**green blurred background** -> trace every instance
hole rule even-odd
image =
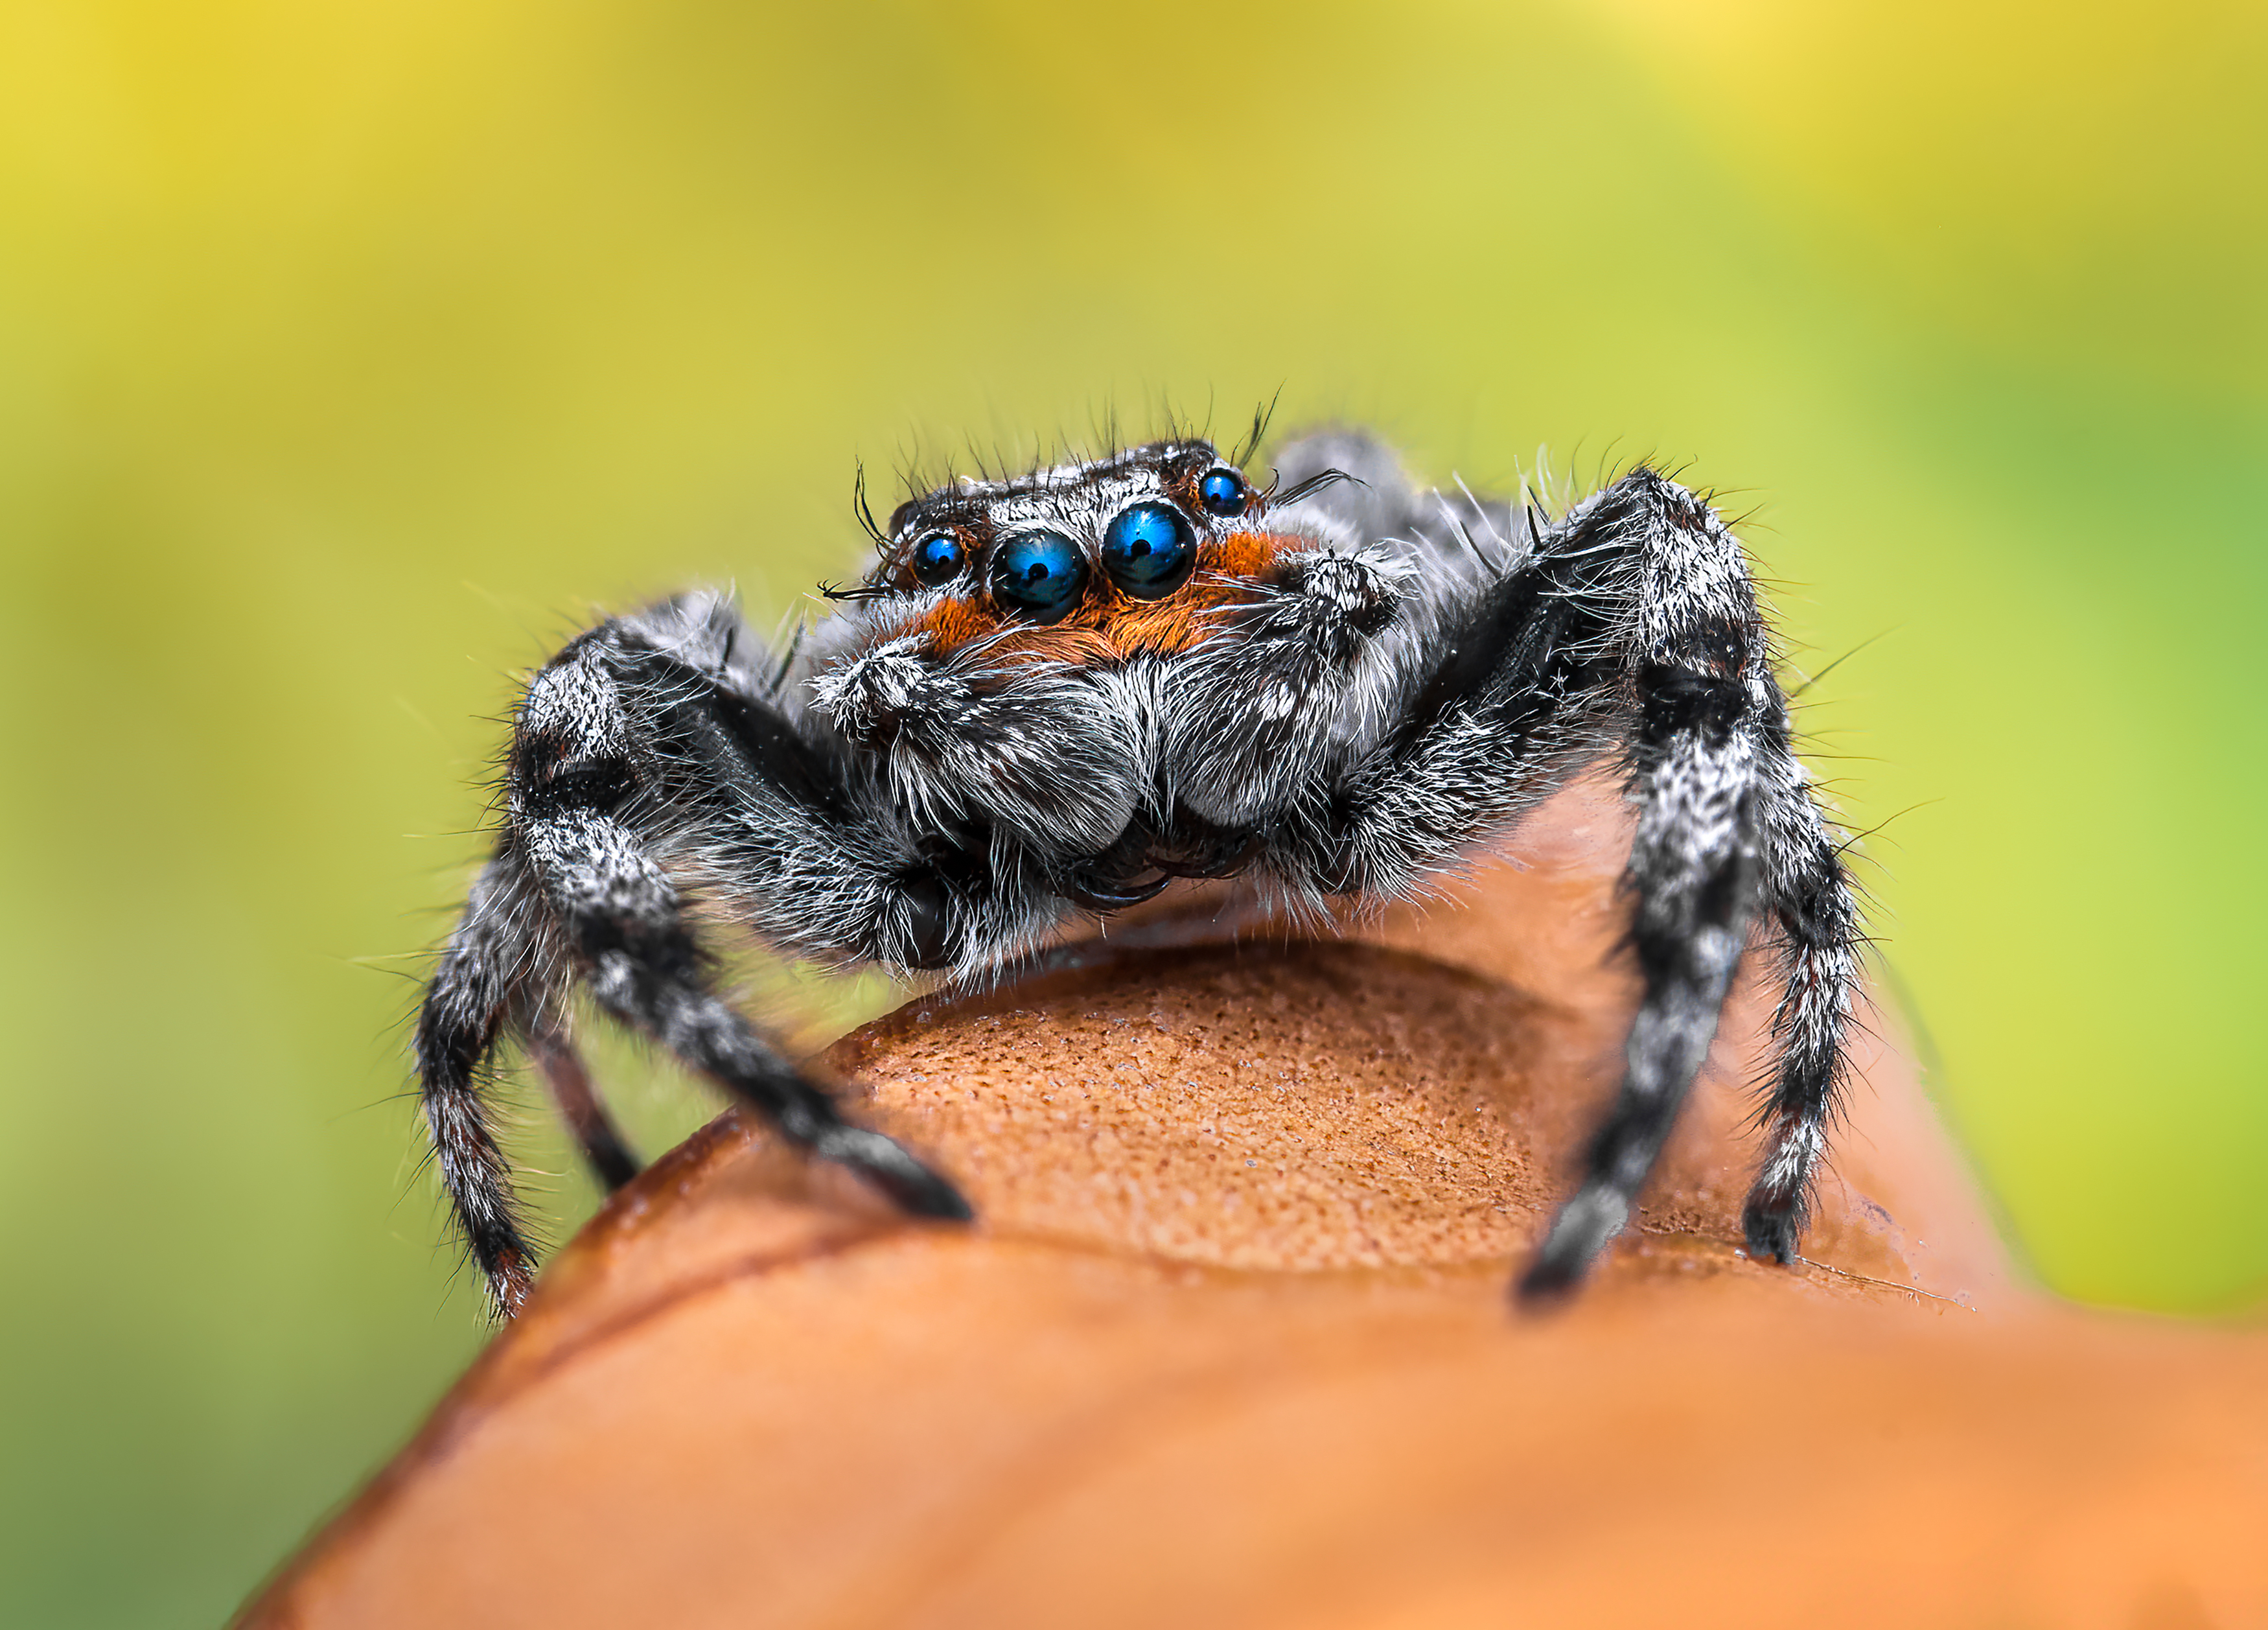
[[[2069,1295],[2155,1310],[2233,1311],[2268,1290],[2268,1103],[2262,1061],[2264,451],[2268,451],[2268,11],[2209,1],[1982,7],[1953,0],[1508,0],[1508,4],[758,6],[685,0],[6,1],[0,4],[0,605],[6,612],[0,1232],[0,1623],[65,1626],[212,1623],[405,1432],[483,1337],[416,1162],[400,1042],[415,971],[465,881],[511,677],[597,606],[731,577],[765,620],[853,561],[852,461],[1082,434],[1111,406],[1138,429],[1164,403],[1229,430],[1281,387],[1280,426],[1348,415],[1399,437],[1427,475],[1502,484],[1545,443],[1563,465],[1652,451],[1739,495],[1805,665],[1851,651],[1811,718],[1849,819],[1869,827],[1881,934],[1942,1055],[1932,1083],[2038,1274]],[[708,1101],[627,1050],[607,1062],[650,1147],[697,1122]],[[523,1140],[560,1234],[593,1202],[534,1117]],[[814,1018],[887,999],[869,985]]]

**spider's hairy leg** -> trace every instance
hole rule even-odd
[[[1772,1091],[1764,1109],[1767,1151],[1743,1210],[1744,1243],[1752,1257],[1793,1262],[1808,1216],[1817,1172],[1848,1067],[1844,1040],[1859,988],[1861,929],[1854,890],[1836,838],[1810,794],[1803,770],[1788,749],[1784,705],[1765,732],[1773,771],[1762,808],[1764,896],[1780,933],[1780,967],[1785,992],[1772,1018],[1772,1034],[1780,1050]]]
[[[1277,833],[1265,861],[1299,895],[1357,894],[1375,900],[1405,897],[1419,889],[1425,875],[1455,868],[1462,856],[1536,808],[1601,753],[1609,740],[1602,702],[1609,683],[1598,654],[1599,619],[1545,567],[1532,565],[1479,585],[1450,619],[1444,656],[1403,709],[1399,727],[1336,781],[1312,810],[1296,809]]]
[[[722,674],[696,667],[700,638],[717,633],[715,608],[693,604],[652,614],[638,624],[612,623],[578,643],[539,675],[521,709],[512,771],[512,824],[570,952],[600,1007],[666,1046],[762,1115],[794,1145],[859,1171],[912,1214],[964,1219],[970,1212],[957,1191],[885,1135],[846,1123],[831,1100],[718,996],[680,892],[657,852],[686,856],[733,881],[770,939],[911,960],[915,944],[951,937],[948,904],[915,879],[888,874],[878,845],[856,843],[828,818],[850,803],[829,780],[833,768],[756,695],[729,689]],[[660,633],[676,639],[675,653],[654,648]]]
[[[497,1142],[480,1083],[489,1058],[511,1020],[530,974],[543,911],[519,858],[507,842],[480,878],[423,999],[413,1044],[419,1070],[422,1109],[442,1184],[460,1234],[483,1278],[494,1316],[504,1318],[516,1313],[530,1287],[535,1258],[518,1216],[509,1166]]]
[[[792,1144],[861,1173],[910,1214],[964,1221],[973,1213],[956,1190],[886,1135],[847,1123],[826,1091],[807,1080],[711,988],[700,948],[685,922],[677,890],[623,824],[595,811],[552,819],[530,836],[549,893],[596,1002],[614,1017],[653,1038],[754,1109]]]
[[[1593,563],[1579,592],[1609,611],[1631,709],[1626,764],[1639,820],[1625,881],[1636,902],[1630,937],[1645,989],[1625,1048],[1625,1072],[1616,1103],[1590,1144],[1582,1184],[1561,1209],[1518,1288],[1524,1300],[1540,1301],[1571,1289],[1626,1221],[1712,1042],[1758,904],[1772,907],[1788,933],[1792,971],[1801,970],[1815,988],[1792,991],[1778,1029],[1789,1051],[1765,1173],[1750,1201],[1750,1229],[1790,1225],[1774,1245],[1791,1254],[1838,1076],[1857,916],[1838,867],[1822,867],[1805,833],[1825,842],[1822,824],[1787,746],[1785,699],[1771,670],[1767,637],[1742,549],[1716,516],[1685,490],[1641,468],[1578,508],[1547,547],[1551,555]]]
[[[1749,1250],[1785,1260],[1793,1257],[1844,1070],[1843,1038],[1857,977],[1858,911],[1830,831],[1789,746],[1786,701],[1771,672],[1766,632],[1741,547],[1703,503],[1642,468],[1532,536],[1514,564],[1446,614],[1447,654],[1404,709],[1399,728],[1273,834],[1265,862],[1299,893],[1399,897],[1535,808],[1588,763],[1619,757],[1639,817],[1625,882],[1635,906],[1629,940],[1645,984],[1617,1101],[1589,1147],[1584,1181],[1559,1213],[1520,1288],[1531,1300],[1572,1289],[1627,1219],[1708,1051],[1755,915],[1766,912],[1779,930],[1787,992],[1776,1017],[1778,1086],[1765,1110],[1769,1148],[1744,1219]]]
[[[533,1028],[526,1041],[528,1051],[593,1173],[610,1193],[628,1184],[642,1169],[642,1163],[623,1136],[590,1078],[581,1057],[563,1026],[549,1022]]]

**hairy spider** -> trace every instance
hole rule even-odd
[[[1398,898],[1502,834],[1587,766],[1612,765],[1636,809],[1629,942],[1644,982],[1618,1096],[1589,1147],[1581,1180],[1517,1283],[1528,1299],[1570,1290],[1626,1221],[1708,1047],[1752,926],[1769,929],[1784,977],[1762,1163],[1743,1211],[1749,1252],[1785,1262],[1795,1256],[1842,1080],[1859,925],[1837,845],[1791,750],[1787,712],[1742,547],[1704,500],[1646,467],[1551,517],[1529,505],[1416,492],[1387,448],[1361,434],[1321,433],[1292,444],[1265,490],[1204,440],[1175,439],[1003,481],[957,481],[897,508],[865,579],[776,653],[747,636],[725,597],[694,592],[588,630],[537,673],[518,707],[498,842],[426,992],[416,1036],[425,1117],[449,1200],[500,1316],[520,1306],[534,1265],[479,1088],[487,1058],[507,1036],[526,1046],[600,1178],[619,1187],[638,1169],[567,1037],[573,985],[754,1109],[792,1144],[863,1174],[911,1214],[968,1218],[955,1187],[885,1135],[858,1126],[717,993],[688,905],[696,898],[787,955],[982,979],[1041,944],[1071,915],[1132,906],[1178,879],[1253,874],[1278,907],[1318,912],[1328,896]]]

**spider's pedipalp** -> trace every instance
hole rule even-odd
[[[1033,847],[1068,857],[1105,847],[1123,830],[1142,799],[1142,764],[1125,716],[1100,696],[1092,675],[1061,661],[992,660],[981,645],[935,660],[917,637],[895,639],[844,662],[813,683],[814,698],[843,734],[876,755],[897,804],[922,828],[939,830],[987,823],[1018,833]]]
[[[1343,550],[1322,544],[1280,557],[1271,583],[1248,605],[1222,615],[1219,636],[1164,671],[1159,710],[1161,764],[1174,800],[1200,820],[1226,828],[1249,827],[1362,750],[1384,726],[1391,712],[1410,641],[1385,639],[1411,597],[1415,572],[1393,552],[1377,546]]]

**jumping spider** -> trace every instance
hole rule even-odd
[[[1763,1162],[1742,1218],[1752,1257],[1794,1257],[1843,1075],[1859,926],[1837,845],[1790,749],[1788,715],[1742,547],[1704,500],[1644,467],[1551,518],[1531,505],[1414,492],[1388,450],[1363,435],[1325,433],[1291,445],[1264,490],[1204,440],[1175,439],[1003,481],[957,481],[897,508],[865,579],[776,653],[748,637],[725,597],[690,593],[582,633],[535,675],[518,708],[498,843],[426,992],[416,1036],[424,1113],[447,1194],[498,1315],[520,1307],[534,1265],[479,1088],[485,1061],[507,1036],[527,1048],[600,1178],[619,1187],[638,1169],[567,1039],[572,986],[757,1110],[790,1143],[859,1172],[913,1215],[965,1220],[971,1211],[952,1184],[883,1134],[858,1126],[717,993],[687,906],[696,897],[787,955],[981,978],[1040,945],[1071,916],[1135,905],[1177,878],[1254,874],[1270,899],[1297,912],[1336,896],[1398,898],[1500,836],[1587,767],[1611,765],[1636,808],[1629,941],[1644,983],[1619,1095],[1588,1148],[1583,1179],[1517,1283],[1524,1298],[1570,1291],[1626,1221],[1705,1055],[1753,924],[1771,931],[1783,977]]]

